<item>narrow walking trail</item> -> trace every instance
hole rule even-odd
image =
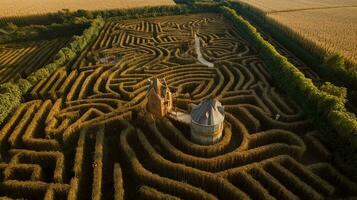
[[[197,56],[197,60],[198,59],[201,64],[202,62],[202,64],[212,68],[214,67],[214,64],[204,59],[201,51],[200,40],[200,39],[197,35],[196,33],[195,38],[195,48]]]

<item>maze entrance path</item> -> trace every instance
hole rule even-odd
[[[0,195],[11,198],[44,199],[179,199],[332,199],[357,196],[357,186],[330,163],[331,155],[316,138],[316,131],[295,102],[272,85],[273,81],[265,65],[257,55],[256,51],[242,38],[240,33],[218,14],[198,14],[122,21],[109,20],[99,36],[72,66],[60,68],[46,80],[37,84],[16,111],[2,127],[0,131],[1,160],[0,165]],[[147,78],[165,78],[171,89],[175,94],[174,103],[179,109],[188,110],[190,103],[197,103],[210,96],[216,96],[226,108],[225,125],[222,141],[214,145],[202,146],[191,142],[189,127],[182,122],[167,118],[157,119],[148,118],[144,113]],[[191,29],[199,29],[199,37],[207,44],[202,53],[205,59],[215,64],[213,69],[198,63],[191,35]],[[114,62],[103,63],[102,58],[112,56],[119,58]],[[280,115],[279,120],[275,120],[276,113]]]

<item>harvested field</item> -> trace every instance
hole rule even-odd
[[[35,199],[225,199],[337,199],[357,196],[357,186],[330,163],[330,152],[316,139],[317,132],[310,121],[304,118],[302,109],[291,99],[272,85],[273,81],[265,65],[258,56],[256,51],[241,37],[240,33],[219,15],[213,14],[174,16],[122,21],[109,20],[99,36],[72,66],[60,68],[47,79],[38,83],[8,121],[0,128],[0,197]],[[189,127],[170,118],[151,118],[146,116],[144,110],[148,78],[165,78],[175,96],[174,105],[187,111],[190,103],[197,103],[210,96],[216,96],[225,107],[226,118],[223,138],[219,143],[204,147],[191,142]],[[204,59],[215,64],[213,69],[198,63],[192,33],[198,30],[203,43],[201,51]],[[313,76],[313,72],[306,69]]]
[[[57,0],[0,0],[0,17],[18,16],[29,15],[45,14],[51,12],[57,12],[58,10],[67,9],[74,11],[79,9],[92,10],[114,9],[119,8],[130,8],[148,6],[173,5],[175,4],[173,0],[103,0],[99,1],[95,0]]]
[[[332,53],[340,52],[347,58],[357,63],[357,7],[352,7],[348,8],[340,8],[326,9],[308,10],[288,12],[280,12],[269,14],[269,16],[284,25],[290,28],[305,38],[310,40],[328,51]]]
[[[4,83],[12,80],[16,80],[22,77],[26,77],[33,72],[42,67],[51,61],[53,57],[60,49],[66,45],[69,40],[68,38],[57,38],[59,39],[36,41],[19,43],[5,44],[0,44],[0,83]]]

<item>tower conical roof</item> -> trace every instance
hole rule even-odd
[[[223,122],[224,120],[224,108],[220,102],[218,100],[214,99],[206,99],[198,105],[193,107],[191,114],[192,121],[198,124],[206,126],[210,126],[217,125]]]

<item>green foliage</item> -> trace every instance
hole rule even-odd
[[[18,25],[17,27],[14,23],[11,22],[7,24],[4,28],[5,30],[12,31],[16,31],[18,29]]]
[[[347,89],[343,87],[339,87],[334,85],[329,82],[325,82],[321,87],[320,85],[320,90],[325,92],[329,94],[345,100],[346,102],[347,93]]]
[[[222,0],[175,0],[175,3],[180,4],[186,4],[190,5],[203,3],[204,4],[221,3],[226,1]]]
[[[75,13],[74,11],[74,16],[78,17],[82,17],[85,18],[90,19],[94,18],[94,16],[92,12],[86,10],[81,9],[77,10]]]
[[[22,95],[20,89],[17,85],[10,83],[6,83],[8,84],[2,84],[0,87],[0,124],[4,121],[9,114],[13,111],[13,109],[17,107],[21,102]]]
[[[31,88],[32,86],[31,82],[30,82],[26,79],[19,79],[17,83],[18,86],[21,92],[24,93],[28,92]]]
[[[0,43],[18,42],[39,39],[46,39],[67,36],[77,34],[82,34],[83,30],[89,27],[90,23],[87,19],[77,20],[69,23],[57,24],[53,24],[45,26],[43,25],[32,25],[21,27],[11,30],[8,34],[0,36]]]
[[[217,12],[220,4],[214,3],[208,4],[196,4],[188,6],[186,5],[163,6],[149,7],[145,7],[129,9],[114,9],[110,10],[92,11],[91,12],[93,16],[101,16],[104,18],[109,18],[114,17],[117,19],[131,19],[147,17],[152,17],[172,15],[184,14],[204,12]]]
[[[18,93],[20,92],[18,87],[16,87],[18,86],[10,82],[2,84],[0,86],[0,92],[3,93]]]
[[[357,89],[357,67],[356,69],[352,69],[348,70],[346,65],[345,60],[342,55],[338,54],[337,54],[325,57],[324,62],[320,65],[318,66],[319,72],[322,76],[327,78],[335,83],[337,83],[352,89]]]
[[[344,62],[344,60],[342,56],[343,55],[337,54],[326,58],[324,64],[328,66],[332,66],[332,67],[345,69]]]
[[[345,138],[348,138],[351,143],[352,143],[354,148],[357,149],[357,122],[356,117],[354,114],[346,112],[337,111],[333,111],[329,113],[328,117],[329,121],[334,129],[339,133],[339,136],[341,136]]]
[[[64,21],[63,21],[58,13],[50,13],[46,14],[30,15],[23,16],[3,17],[0,18],[0,27],[4,28],[5,27],[10,23],[11,23],[19,27],[21,27],[35,24],[40,25],[48,25],[54,23],[64,23]]]

